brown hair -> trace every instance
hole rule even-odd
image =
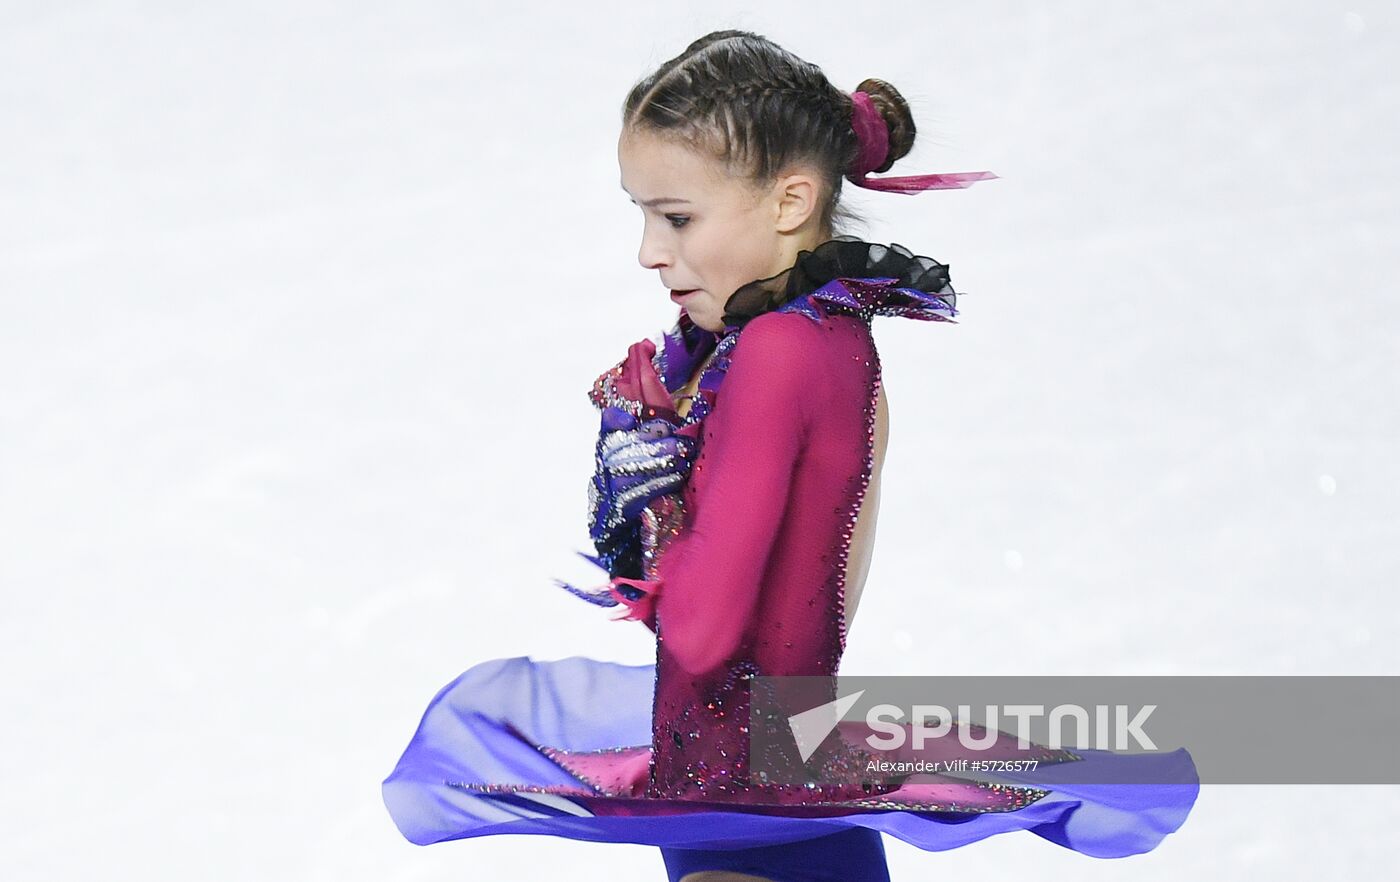
[[[817,167],[825,185],[819,223],[822,230],[840,234],[848,223],[864,223],[864,219],[841,203],[842,182],[856,160],[859,145],[851,124],[852,102],[848,93],[832,85],[819,67],[803,60],[759,34],[733,29],[715,31],[691,43],[684,51],[635,84],[624,101],[622,113],[624,131],[653,133],[707,151],[734,173],[761,187],[798,161]],[[884,172],[912,149],[916,131],[908,103],[892,85],[870,77],[853,90],[868,93],[889,129],[889,152],[875,172]]]

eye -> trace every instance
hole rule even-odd
[[[689,217],[684,215],[679,215],[669,214],[665,216],[674,228],[681,228],[689,221]]]

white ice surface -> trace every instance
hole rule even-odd
[[[617,187],[617,108],[632,81],[709,29],[756,29],[818,64],[843,88],[877,75],[905,91],[921,125],[918,147],[891,174],[992,169],[1002,180],[912,197],[847,189],[873,224],[857,231],[949,262],[964,314],[958,326],[883,320],[877,327],[893,418],[879,542],[844,673],[1396,674],[1400,538],[1400,287],[1394,282],[1400,167],[1397,9],[1378,2],[608,4],[3,2],[0,8],[0,638],[6,717],[0,761],[0,878],[44,880],[660,880],[655,850],[513,835],[414,848],[393,829],[378,792],[434,691],[471,663],[511,655],[649,660],[649,631],[615,623],[549,584],[585,545],[583,492],[596,416],[584,396],[595,374],[672,317],[656,275],[636,263],[640,216]],[[1022,833],[935,855],[887,839],[895,878],[1370,878],[1392,865],[1400,788],[1207,786],[1186,826],[1146,857],[1099,862]]]

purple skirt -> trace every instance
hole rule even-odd
[[[755,850],[734,859],[768,860],[770,879],[819,880],[829,846],[846,843],[853,863],[849,878],[864,866],[873,880],[886,879],[879,834],[888,834],[930,852],[951,849],[997,834],[1023,830],[1091,857],[1114,858],[1147,852],[1183,824],[1200,790],[1191,755],[1183,748],[1168,753],[1129,755],[1076,748],[1083,761],[1042,767],[1033,772],[997,773],[999,782],[1047,790],[1044,796],[1015,810],[976,812],[862,808],[834,816],[799,816],[787,806],[747,805],[731,809],[716,803],[611,797],[550,758],[549,751],[636,751],[650,746],[654,669],[578,657],[543,661],[524,656],[477,663],[444,687],[431,699],[416,732],[382,787],[383,800],[396,826],[409,841],[419,845],[503,833],[551,835],[589,841],[635,843],[661,847],[669,869],[736,869],[712,853],[737,849]],[[1086,764],[1151,769],[1152,784],[1078,783]]]

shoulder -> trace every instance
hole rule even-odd
[[[772,311],[760,315],[749,321],[740,332],[732,353],[733,367],[745,373],[752,369],[763,372],[773,382],[785,377],[794,382],[830,379],[843,375],[863,375],[874,350],[869,324],[858,316],[837,313],[823,314],[816,318],[798,311]]]
[[[832,313],[815,319],[803,313],[772,311],[753,318],[740,330],[719,398],[721,408],[726,397],[763,402],[765,409],[782,409],[813,423],[864,405],[873,372],[878,370],[868,323],[857,316]]]
[[[804,316],[793,313],[769,312],[758,316],[747,322],[739,333],[732,356],[735,362],[763,362],[769,364],[799,363],[809,354],[819,339],[816,324]]]
[[[824,315],[815,319],[801,312],[772,311],[760,315],[749,321],[740,332],[733,353],[734,362],[758,362],[816,370],[832,363],[832,356],[848,350],[867,349],[871,343],[869,324],[856,316],[837,314]]]

